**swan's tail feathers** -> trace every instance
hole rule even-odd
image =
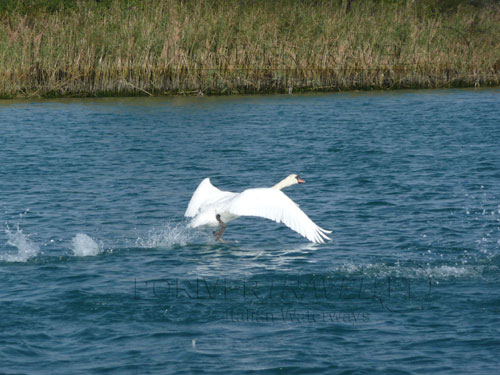
[[[217,221],[215,219],[215,215],[209,212],[202,212],[197,215],[191,219],[188,225],[189,228],[195,228],[208,225],[215,226],[217,225]]]

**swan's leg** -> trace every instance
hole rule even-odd
[[[216,218],[220,225],[218,229],[215,231],[213,233],[214,236],[216,241],[225,242],[222,238],[222,236],[226,228],[226,224],[222,221],[219,214],[218,215],[217,213]]]

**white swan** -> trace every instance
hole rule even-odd
[[[209,226],[215,227],[219,225],[219,229],[213,232],[217,240],[222,241],[222,235],[225,230],[225,224],[242,216],[256,216],[266,218],[279,223],[281,222],[314,243],[323,243],[325,239],[330,240],[326,233],[332,233],[318,226],[285,194],[280,190],[292,185],[306,182],[296,175],[292,174],[271,188],[260,188],[248,189],[240,193],[222,191],[212,185],[209,178],[205,178],[200,184],[194,193],[188,205],[185,216],[193,218],[188,226],[192,227]]]

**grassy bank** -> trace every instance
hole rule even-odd
[[[500,85],[500,3],[487,3],[477,6],[467,4],[439,7],[443,2],[421,1],[263,1],[189,1],[169,0],[47,1],[43,6],[36,2],[10,2],[6,0],[0,11],[0,97],[72,96],[186,94],[220,94],[331,90],[483,86]]]

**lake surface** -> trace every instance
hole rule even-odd
[[[212,98],[158,98],[50,100],[28,102],[2,101],[0,107],[0,374],[21,374],[497,374],[500,362],[500,89]],[[189,229],[183,215],[193,191],[205,176],[222,190],[239,191],[251,187],[270,187],[291,173],[297,173],[308,182],[284,191],[321,227],[332,230],[332,242],[314,245],[283,225],[257,218],[242,218],[229,224],[224,237],[228,243],[216,243],[209,229]]]

